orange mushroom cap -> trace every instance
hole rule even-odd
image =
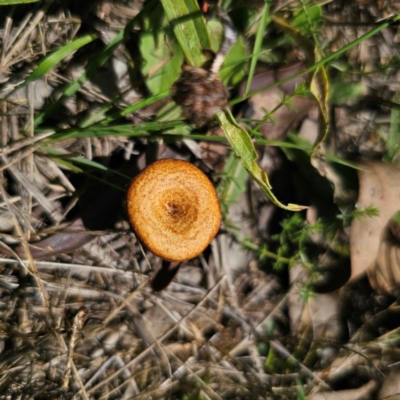
[[[173,261],[183,261],[196,257],[207,247],[216,234],[220,226],[221,214],[218,197],[213,185],[203,172],[193,165],[186,161],[170,159],[162,159],[150,165],[132,180],[127,195],[127,210],[130,222],[139,240],[154,254],[166,260]]]

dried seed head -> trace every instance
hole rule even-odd
[[[194,124],[198,127],[203,126],[213,119],[216,113],[227,107],[228,91],[217,75],[210,71],[202,68],[188,66],[184,66],[180,78],[174,84],[172,90],[172,97],[177,104],[181,105],[183,117],[189,122]]]
[[[237,41],[237,34],[232,25],[230,18],[226,12],[220,9],[219,13],[224,26],[224,37],[219,51],[216,55],[210,69],[206,69],[189,66],[183,66],[182,74],[172,87],[172,97],[176,103],[182,106],[182,114],[187,121],[194,124],[198,127],[202,126],[210,122],[219,111],[227,107],[228,92],[226,88],[219,78],[218,73],[230,48]],[[208,0],[203,4],[214,3],[218,3],[220,0]]]

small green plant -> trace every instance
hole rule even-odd
[[[282,221],[282,231],[271,238],[279,243],[277,254],[279,258],[290,259],[289,267],[299,260],[305,261],[308,257],[306,257],[306,246],[309,241],[310,237],[313,233],[322,233],[323,225],[319,222],[316,224],[311,226],[306,223],[303,217],[299,214],[296,214]],[[279,270],[285,265],[278,259],[274,264],[274,268]],[[310,265],[306,260],[305,265],[310,267]]]
[[[379,209],[372,205],[371,205],[364,208],[360,208],[356,207],[354,210],[348,211],[344,211],[340,214],[336,215],[338,220],[343,220],[343,224],[344,226],[348,226],[351,222],[353,219],[370,218],[374,217],[379,216]]]

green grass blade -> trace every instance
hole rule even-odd
[[[129,114],[137,111],[153,104],[156,102],[165,98],[170,95],[170,90],[164,92],[157,95],[152,96],[146,99],[140,101],[117,112],[111,115],[100,121],[95,125],[104,125],[108,124]]]
[[[202,50],[211,48],[210,40],[205,22],[196,0],[161,0],[164,10],[168,20],[171,25],[188,64],[194,66],[201,66],[205,60]]]
[[[231,106],[232,105],[239,103],[245,100],[258,93],[261,93],[270,89],[281,85],[292,80],[314,71],[320,67],[335,59],[349,50],[362,42],[378,33],[392,24],[400,20],[400,13],[394,17],[384,22],[373,29],[347,45],[335,52],[325,57],[308,68],[303,71],[271,84],[257,90],[249,93],[230,102]]]
[[[129,136],[127,137],[140,136],[145,136],[147,132],[157,132],[174,129],[184,126],[184,122],[180,121],[163,122],[159,121],[150,122],[135,124],[113,125],[107,126],[93,125],[88,127],[82,128],[77,127],[64,130],[64,131],[53,134],[49,142],[54,142],[71,138],[75,138],[108,137]]]
[[[53,68],[62,60],[73,52],[84,46],[89,43],[98,38],[98,34],[92,33],[76,39],[69,43],[64,46],[43,59],[36,69],[31,73],[25,81],[24,84],[27,84],[40,78],[49,72]]]
[[[284,205],[276,198],[272,191],[272,187],[269,182],[267,174],[260,168],[256,162],[258,156],[253,143],[249,135],[241,126],[237,124],[229,110],[224,111],[220,111],[216,116],[223,131],[230,145],[238,157],[243,166],[252,178],[256,181],[272,203],[281,208],[291,211],[300,211],[308,207],[293,204]]]
[[[87,176],[100,182],[116,189],[124,193],[126,193],[126,189],[127,188],[116,185],[109,180],[102,179],[100,178],[96,175],[89,173],[87,169],[86,168],[82,168],[76,165],[75,164],[74,162],[70,161],[72,159],[65,159],[60,157],[54,156],[51,159],[61,166],[77,173],[85,174]]]
[[[182,121],[174,121],[160,122],[150,122],[137,125],[127,124],[123,125],[105,126],[93,125],[88,127],[72,128],[67,130],[54,132],[50,139],[46,140],[47,144],[53,143],[63,139],[72,138],[79,138],[102,137],[110,136],[117,137],[121,136],[161,138],[165,141],[172,142],[179,141],[186,139],[218,143],[227,143],[227,138],[223,136],[209,135],[191,133],[187,134],[176,133],[175,129],[182,128],[186,124]],[[289,134],[288,141],[284,141],[265,139],[255,139],[252,143],[262,146],[272,146],[276,147],[301,150],[308,155],[312,154],[313,148],[312,144],[306,141],[301,139],[296,135]],[[344,160],[338,156],[327,151],[324,155],[328,161],[329,161],[359,170],[359,166],[349,161]],[[39,128],[36,132],[42,132]]]
[[[245,92],[245,96],[249,92],[251,84],[254,74],[258,59],[258,54],[260,54],[265,29],[269,22],[269,0],[265,4],[257,32],[251,60],[248,79],[246,85]]]
[[[117,35],[91,63],[83,74],[74,82],[68,85],[64,88],[62,96],[43,112],[36,117],[34,121],[34,126],[36,127],[43,123],[43,121],[56,111],[57,108],[69,97],[78,91],[88,79],[90,77],[94,75],[98,70],[110,57],[115,49],[131,31],[136,23],[154,6],[155,0],[148,3],[127,25],[125,28],[120,31]]]
[[[32,3],[40,1],[41,0],[0,0],[0,6],[14,5],[19,4],[25,4]]]
[[[58,50],[52,53],[46,57],[42,60],[34,71],[19,85],[12,90],[6,97],[7,98],[13,94],[14,92],[30,83],[43,77],[61,61],[66,57],[75,51],[79,49],[89,43],[98,38],[98,34],[88,34],[67,44]]]
[[[44,149],[50,157],[60,160],[67,161],[62,164],[67,165],[72,168],[77,172],[83,172],[84,170],[78,167],[80,165],[85,166],[97,170],[113,174],[122,177],[128,181],[130,181],[131,177],[121,173],[118,171],[111,169],[104,165],[92,160],[90,160],[84,157],[78,157],[72,156],[66,152],[62,150],[49,147],[45,147]],[[78,163],[78,166],[74,165]]]

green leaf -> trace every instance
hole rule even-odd
[[[210,41],[208,35],[208,31],[202,14],[199,8],[197,0],[161,0],[165,12],[168,20],[172,27],[175,35],[183,52],[185,59],[189,65],[200,67],[204,63],[205,59],[202,50],[211,48]]]
[[[300,30],[304,34],[309,34],[311,30],[316,30],[321,21],[322,17],[322,9],[319,5],[315,5],[310,7],[302,9],[302,10],[296,17],[293,21],[292,26]]]
[[[153,94],[157,94],[168,90],[179,76],[181,71],[180,67],[182,63],[183,56],[180,47],[175,39],[161,30],[157,32],[144,32],[141,36],[139,45],[142,57],[145,62],[142,72],[146,77],[146,85]]]
[[[231,48],[225,58],[223,66],[219,74],[221,78],[225,85],[230,86],[235,86],[241,82],[244,78],[246,74],[245,68],[246,64],[245,62],[247,58],[246,55],[246,46],[244,41],[242,37],[239,37],[238,39]]]
[[[252,141],[249,135],[241,126],[237,124],[229,110],[218,112],[216,116],[221,127],[222,128],[229,143],[242,164],[251,177],[256,181],[272,203],[284,209],[292,211],[300,211],[308,207],[292,204],[284,205],[277,199],[273,193],[267,174],[260,168],[256,162],[258,156]]]
[[[221,45],[221,44],[223,37],[224,31],[224,27],[220,20],[216,19],[211,19],[207,21],[207,25],[208,33],[210,40],[210,48],[213,52],[217,53]]]

